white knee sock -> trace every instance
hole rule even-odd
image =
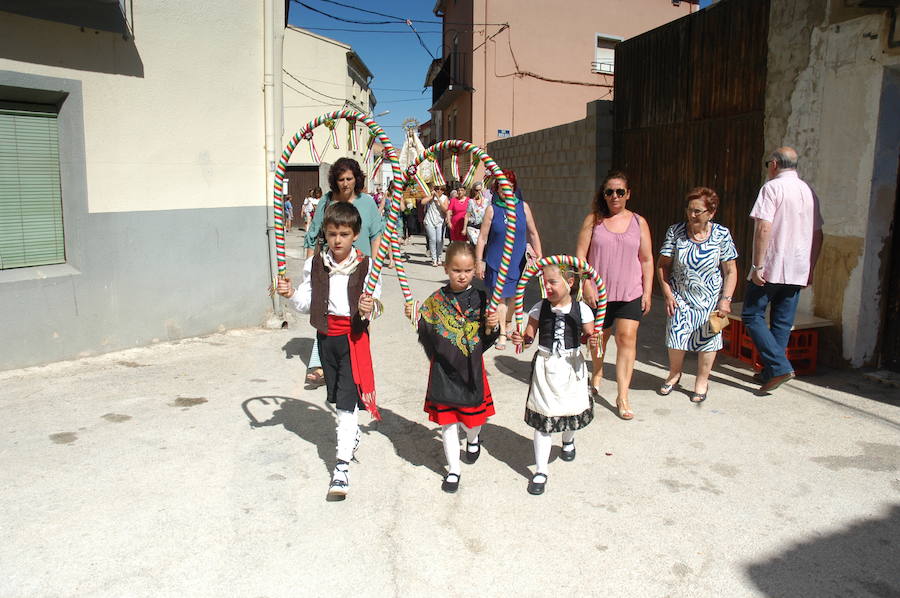
[[[550,434],[535,429],[534,436],[534,449],[537,473],[548,474],[548,465],[550,452],[552,444],[552,439]]]
[[[459,431],[459,423],[442,425],[442,438],[445,455],[448,465],[449,473],[460,475],[460,454]]]
[[[563,431],[562,434],[562,443],[565,445],[574,442],[575,431]]]
[[[337,436],[337,459],[348,462],[353,459],[353,454],[357,444],[358,428],[358,409],[354,408],[353,412],[337,409],[337,424],[336,428]]]
[[[470,428],[463,426],[466,432],[467,442],[470,443],[477,444],[481,427],[482,426],[477,426]],[[467,446],[467,451],[473,452],[477,452],[477,448],[472,448]]]

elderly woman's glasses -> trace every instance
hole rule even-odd
[[[608,188],[604,190],[604,195],[607,197],[611,197],[615,193],[619,198],[624,197],[626,193],[626,189],[620,188],[614,189]]]
[[[689,209],[687,210],[686,210],[689,215],[694,216],[698,216],[709,211],[708,209],[699,210],[697,209]]]

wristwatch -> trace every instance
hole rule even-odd
[[[726,300],[731,301],[733,300],[733,296],[726,296],[724,295],[720,298]]]

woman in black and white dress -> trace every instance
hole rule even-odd
[[[714,190],[699,186],[688,193],[686,204],[686,220],[670,226],[660,250],[658,265],[658,277],[665,300],[668,317],[666,339],[669,357],[669,374],[658,392],[664,396],[670,394],[680,381],[686,352],[698,353],[698,367],[691,402],[700,403],[707,399],[709,378],[717,351],[723,347],[721,334],[713,332],[707,323],[713,311],[724,317],[731,313],[731,303],[737,280],[736,259],[738,255],[730,232],[726,227],[712,221],[720,201]]]

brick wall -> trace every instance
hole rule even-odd
[[[587,115],[585,119],[488,143],[487,150],[501,168],[514,170],[520,187],[533,213],[541,239],[545,256],[559,253],[574,254],[578,231],[602,178],[610,168],[612,148],[612,102],[598,100],[587,104]]]

